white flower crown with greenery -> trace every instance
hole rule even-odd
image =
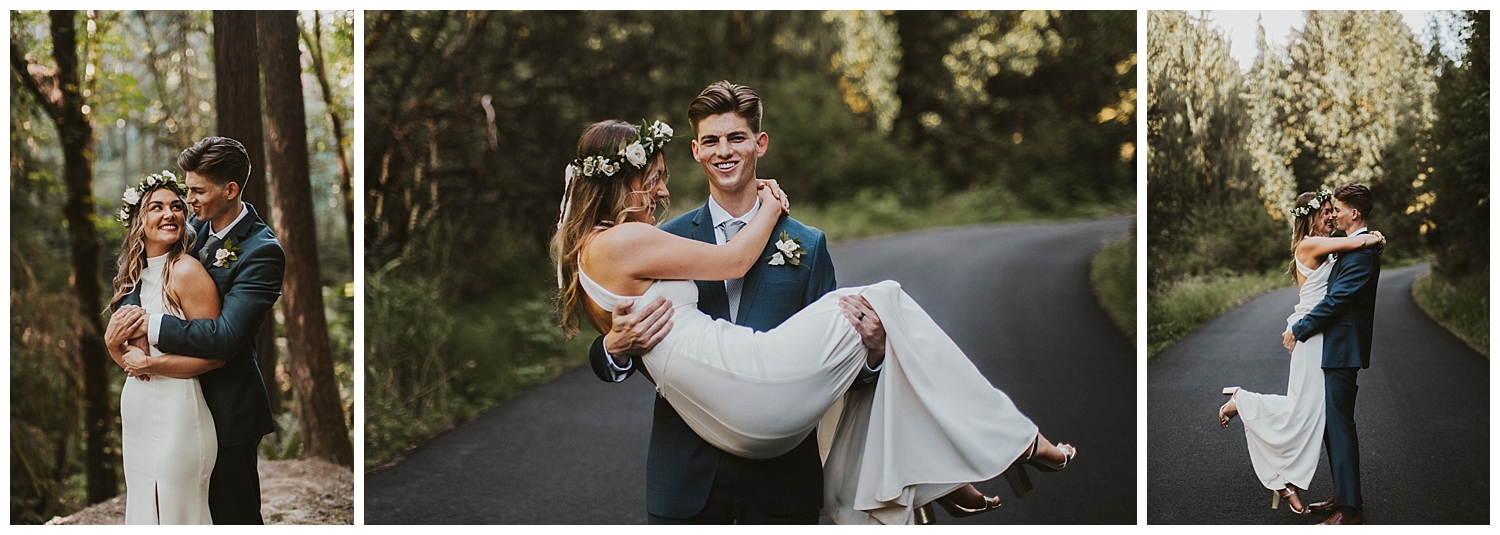
[[[122,195],[122,205],[117,214],[117,220],[128,227],[130,218],[134,208],[138,207],[147,191],[158,186],[164,186],[169,188],[180,196],[186,196],[187,193],[185,183],[169,170],[164,170],[160,173],[147,176],[137,185],[126,189]]]
[[[1298,206],[1291,210],[1291,214],[1297,218],[1304,217],[1321,208],[1322,205],[1326,203],[1331,199],[1332,195],[1329,190],[1325,189],[1316,193],[1314,197],[1306,204]]]
[[[612,176],[621,170],[627,163],[637,169],[644,168],[651,155],[659,151],[672,139],[673,129],[668,125],[658,120],[648,127],[643,120],[635,136],[625,140],[615,154],[592,155],[573,160],[566,169],[566,180],[569,184],[574,177],[591,178],[602,176]]]

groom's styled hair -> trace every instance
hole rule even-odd
[[[207,137],[182,152],[178,157],[177,164],[184,172],[192,172],[204,177],[220,187],[229,182],[235,182],[243,189],[252,167],[247,151],[241,143],[233,139],[225,137]]]
[[[755,91],[745,86],[734,84],[726,80],[721,80],[708,86],[689,104],[688,115],[691,125],[695,133],[700,122],[708,117],[725,113],[734,113],[746,120],[753,133],[759,133],[762,114],[761,99]]]
[[[1370,189],[1365,185],[1354,183],[1347,183],[1339,186],[1332,191],[1333,197],[1349,207],[1358,210],[1361,218],[1368,221],[1373,207],[1373,199]]]

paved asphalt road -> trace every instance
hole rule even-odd
[[[1489,524],[1489,361],[1447,332],[1417,308],[1410,295],[1412,282],[1427,270],[1426,265],[1383,271],[1379,288],[1371,367],[1360,372],[1356,410],[1366,522],[1374,524]],[[1218,428],[1216,410],[1225,400],[1220,388],[1235,385],[1263,393],[1286,393],[1289,357],[1279,340],[1297,298],[1294,286],[1258,297],[1204,324],[1148,363],[1148,524],[1310,524],[1323,520],[1323,515],[1300,517],[1282,509],[1270,510],[1270,493],[1256,478],[1248,456],[1242,424],[1236,419],[1227,430]],[[1309,492],[1303,494],[1318,502],[1333,493],[1325,451]]]
[[[1088,262],[1105,240],[1122,237],[1131,229],[1131,217],[1061,224],[975,227],[917,233],[836,245],[831,251],[842,287],[896,279],[958,343],[994,385],[1006,391],[1050,439],[1074,443],[1081,450],[1077,464],[1060,473],[1032,474],[1038,490],[1025,500],[1014,500],[1001,478],[979,485],[987,493],[1004,495],[1005,508],[963,521],[981,523],[1062,524],[1136,523],[1136,404],[1134,347],[1099,307],[1088,285]],[[602,384],[585,366],[525,392],[467,424],[434,437],[409,453],[402,464],[365,474],[364,517],[368,524],[644,524],[644,480],[653,393],[650,383],[637,377],[618,385]],[[959,522],[938,511],[943,523]]]

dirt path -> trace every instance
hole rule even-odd
[[[266,524],[302,525],[315,524],[353,524],[353,473],[351,469],[319,460],[261,461],[259,465],[262,501],[261,510]],[[121,495],[89,507],[67,517],[55,517],[47,525],[116,525],[124,523],[125,495]]]

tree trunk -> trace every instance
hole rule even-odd
[[[324,311],[316,241],[316,227],[312,203],[303,96],[300,80],[301,70],[296,11],[258,11],[256,17],[261,67],[264,78],[270,168],[274,193],[273,213],[287,260],[283,294],[291,377],[298,406],[305,456],[321,458],[352,467],[353,455],[334,373]]]
[[[321,37],[321,25],[320,16],[317,11],[313,11],[314,21],[312,33],[303,32],[302,36],[309,49],[315,75],[324,96],[326,113],[335,139],[335,146],[342,182],[343,206],[346,223],[346,238],[349,248],[354,248],[353,229],[354,225],[352,179],[352,169],[345,148],[345,140],[343,128],[343,120],[338,113],[335,98],[332,92],[326,69]]]
[[[217,135],[238,140],[244,145],[251,163],[250,174],[242,190],[242,199],[264,212],[267,205],[264,139],[259,84],[260,73],[257,61],[255,14],[251,11],[214,11],[212,17],[214,34],[215,106],[217,121]],[[269,310],[255,338],[259,366],[269,398],[272,411],[279,414],[283,411],[282,394],[277,381],[276,368],[278,362],[275,330],[276,322],[274,310]]]
[[[68,230],[71,264],[70,278],[77,314],[72,335],[77,339],[84,370],[84,430],[86,438],[87,501],[95,504],[119,493],[115,456],[110,452],[108,440],[113,433],[115,419],[110,401],[109,366],[114,365],[104,346],[101,295],[101,247],[93,218],[95,212],[92,185],[93,133],[89,118],[85,112],[86,101],[82,93],[74,11],[51,11],[50,16],[56,71],[50,74],[46,67],[29,63],[12,45],[12,67],[22,83],[37,99],[56,124],[64,158],[63,177],[68,196],[63,209]]]

